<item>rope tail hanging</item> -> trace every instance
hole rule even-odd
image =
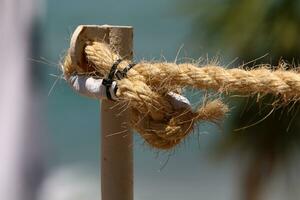
[[[271,70],[263,66],[259,68],[251,70],[237,69],[225,69],[219,66],[208,65],[200,67],[189,63],[178,64],[174,63],[142,62],[133,64],[126,60],[122,60],[107,44],[99,42],[88,42],[84,48],[85,60],[86,62],[84,66],[79,66],[73,63],[69,53],[65,58],[62,68],[66,79],[77,92],[93,97],[100,98],[107,98],[111,100],[126,104],[131,113],[131,125],[145,140],[149,144],[154,147],[162,149],[169,149],[178,144],[190,133],[197,122],[204,121],[219,122],[228,111],[227,106],[219,100],[209,101],[200,106],[195,110],[192,109],[187,99],[179,94],[180,89],[186,87],[191,87],[196,89],[213,90],[224,93],[257,94],[272,94],[287,102],[295,101],[299,99],[300,95],[300,75],[293,71],[288,71],[284,69]]]

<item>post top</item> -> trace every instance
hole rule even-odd
[[[84,62],[84,56],[83,52],[87,41],[100,41],[105,42],[108,36],[110,30],[118,29],[123,30],[129,30],[134,28],[132,26],[128,26],[110,25],[104,24],[106,25],[79,25],[75,30],[71,38],[70,45],[70,52],[71,58],[73,63],[79,72],[81,70],[79,66],[81,66],[81,68],[85,65]]]
[[[134,28],[131,26],[125,26],[117,25],[113,25],[103,24],[105,25],[100,25],[100,27],[116,28]],[[96,26],[94,25],[87,25],[90,26]]]

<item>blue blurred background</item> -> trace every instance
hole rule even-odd
[[[275,64],[283,57],[285,62],[294,66],[298,64],[300,45],[297,39],[300,19],[298,2],[294,0],[241,1],[231,0],[189,0],[185,1],[163,0],[142,1],[136,0],[119,1],[115,0],[88,0],[84,1],[47,0],[33,2],[32,32],[30,30],[31,53],[28,57],[33,88],[37,111],[35,123],[39,123],[37,130],[39,135],[37,151],[41,154],[38,160],[40,173],[36,191],[33,196],[40,200],[100,199],[100,179],[99,166],[100,150],[99,101],[82,97],[74,93],[62,79],[59,64],[69,46],[70,35],[79,24],[97,24],[130,25],[134,27],[134,55],[136,61],[152,59],[174,61],[179,48],[184,45],[178,58],[189,57],[196,59],[218,57],[222,65],[237,66],[269,53],[257,62],[253,62],[250,66],[262,62]],[[186,142],[171,152],[160,152],[146,146],[138,135],[135,135],[134,156],[134,199],[149,200],[155,199],[172,200],[186,199],[190,200],[203,199],[216,199],[220,200],[243,199],[253,200],[264,199],[298,199],[299,193],[297,187],[299,174],[297,170],[299,165],[297,153],[297,136],[298,126],[292,125],[292,133],[286,130],[287,123],[283,123],[282,130],[276,126],[281,123],[281,118],[271,117],[270,121],[260,124],[257,129],[248,129],[244,134],[256,133],[245,140],[230,137],[233,128],[239,128],[259,120],[265,115],[256,116],[255,108],[239,109],[249,106],[240,99],[230,102],[232,108],[231,115],[227,117],[221,128],[211,124],[201,124],[198,132],[188,137]],[[288,122],[299,123],[298,117],[294,114],[286,117]],[[201,95],[189,95],[192,102],[201,102]],[[278,135],[275,130],[269,131],[272,126],[281,131]],[[255,116],[249,120],[241,115]],[[17,10],[21,9],[21,4],[16,4]],[[282,137],[283,132],[291,137]],[[257,135],[265,135],[264,140]],[[274,139],[276,143],[269,144]],[[272,149],[284,149],[278,151]],[[275,138],[274,134],[280,136]]]
[[[191,29],[191,20],[177,13],[177,4],[172,1],[139,1],[135,0],[129,1],[87,1],[83,2],[55,1],[47,1],[47,10],[43,25],[43,51],[46,62],[56,63],[61,60],[63,53],[69,46],[70,36],[78,24],[101,24],[130,25],[134,27],[134,52],[136,60],[145,59],[161,59],[165,58],[170,61],[175,60],[176,54],[180,47],[188,41],[187,35]],[[135,140],[134,154],[135,160],[135,199],[180,199],[184,198],[193,199],[198,199],[200,194],[207,198],[221,198],[226,194],[228,199],[233,195],[230,186],[222,184],[214,189],[219,191],[218,193],[207,190],[212,186],[216,186],[220,180],[231,179],[226,177],[233,169],[227,166],[223,169],[207,163],[205,154],[207,145],[215,137],[222,133],[216,127],[206,128],[201,128],[199,142],[191,140],[198,140],[198,136],[192,136],[186,144],[180,147],[173,153],[161,153],[151,149],[144,145],[142,140],[136,135]],[[49,165],[52,169],[66,165],[83,164],[87,167],[93,168],[93,172],[99,177],[99,134],[100,130],[99,123],[99,102],[79,96],[72,91],[64,81],[58,81],[47,100],[48,106],[48,127],[50,146]],[[61,74],[57,66],[44,66],[45,91],[49,91],[55,80],[48,74]],[[192,56],[187,52],[189,48],[186,44],[180,56]],[[161,170],[166,161],[167,165]],[[228,170],[225,174],[224,169]]]

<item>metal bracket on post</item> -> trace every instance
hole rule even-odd
[[[130,130],[128,121],[129,117],[127,112],[120,109],[120,105],[114,102],[106,100],[101,101],[101,167],[101,184],[102,200],[133,200],[133,167],[132,134]],[[108,44],[121,56],[126,59],[132,59],[133,55],[133,28],[130,26],[116,26],[104,25],[100,26],[96,25],[80,25],[75,30],[71,39],[70,52],[72,61],[79,72],[83,69],[88,69],[88,65],[86,63],[84,53],[84,48],[87,41],[95,41],[104,42]]]

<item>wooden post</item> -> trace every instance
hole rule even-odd
[[[133,167],[132,134],[128,125],[128,113],[116,102],[106,100],[102,100],[101,105],[101,177],[101,184],[102,200],[133,200]],[[87,67],[83,50],[87,41],[99,41],[108,43],[122,58],[128,59],[132,59],[133,55],[133,28],[129,26],[113,26],[105,25],[101,26],[93,25],[80,25],[74,32],[71,39],[70,52],[75,67],[79,66],[82,68]]]
[[[101,151],[102,149],[101,158],[101,182],[102,200],[133,200],[133,167],[132,134],[128,126],[128,119],[129,119],[127,111],[120,113],[123,109],[114,102],[105,100],[101,102]],[[133,46],[133,27],[104,26],[108,28],[108,40],[111,47],[123,57],[128,59],[132,59],[133,53],[132,54]]]

